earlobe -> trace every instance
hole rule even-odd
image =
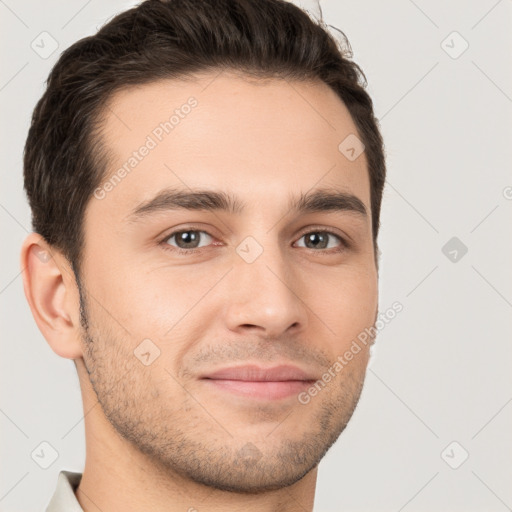
[[[51,248],[39,233],[30,233],[23,243],[20,258],[20,264],[22,272],[24,292],[35,320],[41,332],[55,353],[64,358],[74,359],[83,356],[80,344],[80,330],[76,284],[73,275],[69,268],[64,257],[57,251]]]

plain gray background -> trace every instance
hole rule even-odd
[[[512,249],[510,225],[512,214],[512,1],[363,1],[322,0],[324,21],[344,31],[367,78],[387,148],[388,175],[382,209],[380,292],[380,312],[398,300],[405,309],[379,333],[361,399],[350,424],[320,464],[314,511],[502,511],[512,508],[512,374],[511,369]],[[44,82],[59,53],[77,40],[92,33],[110,17],[136,3],[119,0],[28,1],[0,0],[2,66],[0,80],[1,126],[1,159],[0,218],[2,247],[0,268],[1,364],[0,426],[1,438],[0,511],[43,511],[54,489],[60,469],[83,471],[85,452],[83,414],[78,379],[72,362],[54,354],[37,328],[24,295],[19,264],[19,247],[30,229],[30,213],[22,185],[22,152],[33,108],[44,90]],[[40,56],[30,45],[47,31],[59,46],[50,56]],[[59,457],[45,470],[30,455],[49,442]]]

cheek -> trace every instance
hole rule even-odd
[[[336,275],[331,275],[323,279],[315,278],[315,284],[310,293],[312,308],[318,318],[333,330],[328,332],[334,336],[338,341],[349,342],[365,329],[373,324],[378,306],[378,281],[375,273],[371,271],[352,269],[345,269]]]
[[[109,301],[114,309],[113,313],[132,335],[132,337],[140,340],[148,338],[157,342],[171,339],[180,339],[184,330],[189,329],[191,323],[201,325],[196,320],[197,315],[201,314],[201,299],[205,294],[215,283],[214,276],[204,280],[198,277],[191,278],[189,271],[183,268],[178,270],[168,270],[164,272],[154,271],[128,272],[116,283],[112,283]]]

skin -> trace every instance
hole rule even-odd
[[[129,511],[226,510],[291,511],[312,510],[319,462],[347,425],[361,394],[369,356],[368,344],[308,404],[300,404],[296,396],[275,400],[257,400],[214,389],[198,378],[206,372],[246,362],[266,367],[289,362],[320,376],[349,348],[358,334],[375,323],[378,304],[378,278],[372,237],[369,181],[365,154],[351,162],[337,149],[343,138],[357,131],[346,107],[326,84],[277,80],[257,81],[228,71],[198,75],[194,81],[164,80],[115,93],[106,112],[103,138],[113,157],[109,175],[113,174],[168,115],[194,95],[199,104],[103,199],[91,198],[86,210],[84,262],[81,275],[85,319],[80,317],[80,294],[67,260],[34,232],[25,239],[21,255],[25,293],[38,326],[56,355],[75,360],[82,392],[86,438],[86,464],[76,495],[84,511]],[[135,207],[168,186],[219,189],[233,193],[246,205],[243,213],[176,210],[165,211],[136,223],[125,220]],[[289,196],[325,186],[354,194],[366,205],[366,219],[351,212],[322,212],[294,215],[287,210]],[[194,230],[205,231],[197,244],[207,250],[184,256],[171,251],[180,246],[178,237],[161,239],[193,223]],[[327,248],[307,246],[304,234],[322,227],[349,238],[353,243],[345,250],[332,234]],[[150,339],[161,353],[150,365],[144,365],[133,353],[144,339]],[[264,250],[250,265],[235,250],[250,235]]]

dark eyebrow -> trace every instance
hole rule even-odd
[[[332,189],[317,189],[312,192],[305,193],[301,193],[297,200],[290,196],[289,205],[289,210],[296,213],[310,213],[327,211],[348,212],[355,213],[365,220],[368,216],[367,210],[361,199],[350,193]]]
[[[170,210],[211,211],[224,211],[230,214],[239,214],[243,213],[245,206],[237,197],[223,191],[217,191],[205,189],[186,190],[182,189],[164,189],[158,193],[151,199],[141,203],[125,218],[127,222],[136,222],[154,214]],[[353,194],[333,189],[318,189],[307,193],[301,193],[299,197],[289,197],[288,210],[294,213],[310,213],[327,211],[348,212],[355,213],[364,219],[368,217],[367,209],[362,201]]]

